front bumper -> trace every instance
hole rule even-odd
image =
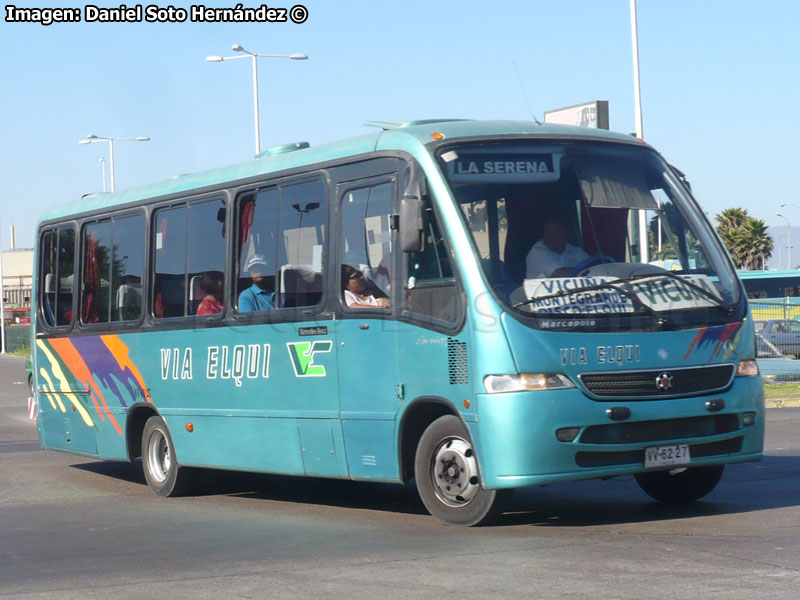
[[[597,401],[589,398],[578,389],[561,390],[549,392],[525,392],[498,394],[481,394],[477,396],[477,423],[470,424],[481,468],[484,486],[490,489],[511,488],[582,479],[599,478],[644,471],[644,449],[650,447],[681,443],[690,445],[691,466],[722,464],[759,460],[762,456],[764,436],[764,402],[763,385],[760,377],[736,378],[726,392],[679,399],[630,401]],[[561,442],[556,437],[556,430],[567,427],[581,427],[573,442]],[[612,421],[605,411],[613,407],[628,407],[632,414],[623,421]],[[707,400],[721,398],[726,405],[722,410],[711,412],[706,408]],[[752,426],[741,423],[744,412],[756,412]]]

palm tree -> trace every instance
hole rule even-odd
[[[722,212],[715,216],[715,220],[717,223],[717,229],[726,228],[734,229],[740,227],[749,218],[749,214],[747,210],[739,207],[733,207],[722,211]]]
[[[773,248],[773,241],[770,235],[766,231],[766,227],[764,221],[756,218],[748,218],[739,230],[738,241],[743,265],[745,269],[750,270],[757,269],[761,263],[771,256]]]
[[[746,209],[735,207],[724,210],[714,217],[717,224],[716,230],[727,248],[737,268],[756,269],[758,265],[771,256],[773,248],[773,241],[771,237],[766,231],[766,226],[762,220],[751,217]]]

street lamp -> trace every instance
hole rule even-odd
[[[105,163],[105,159],[106,158],[102,157],[98,160],[101,164],[102,173],[103,187],[103,192],[107,192],[106,185],[106,176]]]
[[[237,43],[231,47],[233,51],[244,53],[243,55],[227,57],[213,56],[207,56],[205,60],[208,62],[219,62],[243,58],[252,58],[253,83],[254,95],[255,140],[256,154],[261,153],[260,142],[259,102],[258,95],[258,85],[257,62],[257,58],[282,58],[294,60],[308,60],[307,54],[298,54],[298,53],[286,55],[262,54],[254,53],[247,50]]]
[[[91,144],[91,143],[107,141],[109,142],[109,164],[110,174],[111,192],[115,192],[115,179],[114,156],[114,141],[149,141],[150,137],[122,138],[115,138],[99,136],[92,134],[88,134],[84,140],[80,140],[78,144]]]
[[[788,268],[792,269],[791,248],[791,231],[789,219],[780,213],[775,212],[776,216],[783,218],[787,223],[787,240],[788,262]]]

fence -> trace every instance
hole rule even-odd
[[[12,352],[30,346],[30,325],[6,325],[6,350]]]
[[[752,315],[754,320],[785,319],[800,319],[800,304],[797,302],[799,298],[794,297],[781,300],[749,300]]]
[[[762,300],[750,301],[751,312],[755,321],[757,336],[756,335],[757,363],[765,383],[800,382],[800,331],[800,305],[787,299],[783,300],[767,301]],[[798,298],[792,298],[795,302]]]

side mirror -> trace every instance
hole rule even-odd
[[[400,212],[400,240],[402,251],[408,253],[420,252],[423,248],[424,238],[423,205],[421,197],[404,196],[401,201]]]
[[[400,240],[402,251],[408,253],[420,252],[424,247],[424,219],[423,198],[426,192],[426,182],[424,174],[416,162],[412,160],[409,167],[408,180],[400,206]]]

